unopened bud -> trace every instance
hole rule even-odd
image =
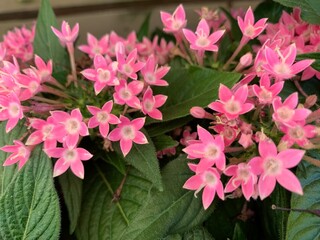
[[[310,108],[316,104],[317,100],[317,96],[315,95],[311,95],[307,97],[305,102],[304,105],[305,108]]]
[[[213,115],[205,111],[204,108],[197,106],[190,108],[190,113],[193,117],[201,119],[205,118],[208,119],[214,120],[214,119]]]
[[[253,58],[252,53],[249,52],[247,53],[240,58],[240,62],[243,67],[247,67],[251,65],[252,64],[252,60]]]

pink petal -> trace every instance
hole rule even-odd
[[[76,161],[72,163],[71,164],[71,169],[73,173],[77,176],[82,179],[84,178],[84,167],[82,161],[78,160],[79,161]]]
[[[98,54],[96,54],[94,58],[94,65],[96,69],[100,68],[105,69],[109,68],[108,67],[107,63],[105,59],[102,55]]]
[[[260,157],[255,157],[253,158],[249,161],[248,166],[249,164],[251,168],[253,173],[257,175],[260,175],[263,171],[263,159]]]
[[[291,70],[292,68],[292,74],[296,74],[301,72],[308,67],[314,62],[314,60],[310,60],[306,59],[307,60],[302,60],[292,65]]]
[[[103,105],[102,110],[106,111],[106,112],[110,113],[113,107],[113,101],[111,100],[107,102]]]
[[[202,18],[198,24],[196,32],[199,33],[201,33],[203,30],[203,33],[206,35],[204,36],[209,36],[210,32],[210,29],[208,24],[206,20]]]
[[[278,156],[276,157],[284,164],[282,164],[284,168],[291,168],[297,166],[301,160],[305,153],[305,151],[296,149],[289,149],[279,152]]]
[[[297,110],[296,108],[293,119],[295,121],[302,121],[306,120],[306,118],[310,115],[312,111],[310,109],[302,108],[298,108]]]
[[[289,64],[287,65],[292,65],[294,62],[295,61],[297,52],[296,45],[293,43],[284,50],[283,54],[286,59],[285,58],[285,63]]]
[[[265,48],[265,55],[268,65],[272,67],[276,64],[279,63],[279,58],[278,54],[276,54],[274,50],[273,50],[267,46]]]
[[[220,180],[219,180],[216,186],[216,190],[217,194],[221,200],[224,200],[224,191],[223,186]]]
[[[59,158],[61,159],[58,159],[54,166],[53,175],[53,177],[59,176],[60,175],[67,171],[67,170],[69,167],[70,166],[69,163],[65,162],[64,158]]]
[[[282,173],[276,177],[277,180],[281,186],[292,192],[294,192],[300,195],[304,194],[300,183],[297,177],[290,171],[286,169],[283,169]]]
[[[247,183],[242,184],[242,190],[243,194],[247,201],[249,201],[250,197],[253,195],[254,191],[254,183],[252,177],[250,177]]]
[[[214,139],[211,133],[199,125],[198,124],[197,129],[198,135],[200,140],[204,143],[210,143],[215,140]]]
[[[275,177],[262,174],[259,179],[258,185],[258,189],[261,200],[265,199],[267,197],[271,194],[275,187],[276,183],[276,179]]]
[[[218,94],[219,92],[219,98],[222,102],[226,102],[231,99],[231,98],[233,95],[233,94],[230,89],[225,86],[226,85],[220,84]]]
[[[234,92],[235,100],[236,100],[240,102],[240,103],[244,103],[247,99],[248,93],[248,87],[247,85],[243,85],[243,86],[236,90],[235,94]]]
[[[110,128],[108,123],[106,124],[100,124],[99,127],[99,131],[103,138],[107,138],[108,132],[109,134],[109,130]]]
[[[270,156],[273,157],[277,156],[277,149],[275,144],[270,140],[269,140],[260,141],[260,142],[258,147],[260,155],[262,158],[266,158]]]
[[[137,118],[133,120],[132,121],[131,123],[133,124],[136,130],[139,130],[144,126],[145,122],[145,117],[141,118]]]
[[[223,35],[225,32],[225,30],[219,30],[211,34],[208,38],[212,43],[216,43]]]
[[[224,174],[228,176],[232,176],[236,175],[238,167],[237,165],[232,165],[228,166],[224,171]]]
[[[202,173],[214,165],[214,162],[212,161],[210,161],[206,159],[201,159],[198,165],[197,164],[197,168],[196,172],[197,174]]]
[[[96,80],[97,73],[96,70],[92,69],[86,69],[82,71],[81,72],[81,73],[83,76],[89,80],[93,81],[97,81]]]
[[[291,109],[295,108],[297,106],[298,102],[298,94],[299,93],[295,92],[293,93],[287,97],[283,103],[283,105],[284,105],[290,108]]]
[[[253,12],[251,8],[252,7],[249,7],[245,15],[244,20],[244,21],[246,25],[250,24],[253,25],[254,23],[254,17]]]
[[[124,156],[125,157],[130,151],[132,147],[132,140],[128,140],[122,139],[120,141],[120,147],[122,152]]]
[[[235,178],[236,177],[232,177],[228,182],[226,185],[226,186],[224,190],[224,192],[228,193],[233,191],[240,186],[240,181],[239,183],[238,181],[236,185],[234,180]]]
[[[203,206],[205,210],[209,207],[213,200],[215,196],[216,189],[213,187],[211,187],[207,185],[206,187],[205,185],[202,196],[202,200]]]
[[[146,137],[142,132],[138,131],[136,133],[135,139],[134,137],[133,142],[137,143],[138,144],[147,144],[148,142],[147,138]]]
[[[121,133],[121,132],[120,128],[116,128],[110,132],[108,136],[108,139],[111,141],[118,141],[122,138]]]
[[[152,118],[158,120],[162,120],[163,117],[161,112],[157,109],[155,109],[148,113],[148,115]]]
[[[195,33],[188,29],[183,29],[183,31],[184,35],[190,44],[192,44],[196,42],[197,38],[197,35],[196,37]]]
[[[79,158],[83,161],[85,161],[90,159],[94,156],[92,154],[85,149],[81,148],[77,148],[77,151],[79,155]]]
[[[201,185],[203,182],[202,177],[199,175],[195,175],[191,177],[184,183],[183,188],[191,190],[195,190],[199,189]]]

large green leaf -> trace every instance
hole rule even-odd
[[[142,41],[143,39],[143,37],[148,37],[149,29],[151,14],[152,13],[148,13],[148,14],[145,19],[137,33],[137,37],[138,41]]]
[[[182,187],[185,182],[192,174],[187,165],[187,160],[184,155],[166,165],[163,170],[163,174],[164,192],[152,192],[151,197],[147,203],[139,212],[135,217],[133,223],[132,221],[120,239],[127,240],[138,240],[142,239],[147,240],[152,240],[164,237],[171,234],[183,233],[201,224],[211,213],[214,208],[214,203],[206,212],[203,208],[200,195],[195,199],[193,191],[184,190]]]
[[[158,160],[156,155],[156,151],[154,146],[146,131],[142,130],[148,140],[148,144],[137,144],[133,143],[132,149],[129,152],[124,159],[126,162],[134,167],[144,174],[147,179],[151,181],[158,190],[162,191],[162,183]],[[123,155],[120,149],[119,144],[115,144],[115,149],[118,154]]]
[[[67,172],[59,176],[58,178],[61,188],[63,194],[63,198],[67,208],[69,217],[70,224],[70,228],[69,231],[71,235],[74,231],[76,227],[80,213],[81,208],[82,190],[82,180],[77,177],[69,170]]]
[[[229,87],[232,87],[240,78],[242,74],[226,72],[221,72],[206,68],[202,68],[194,66],[191,66],[187,68],[171,68],[171,69],[165,79],[169,82],[169,87],[154,90],[156,93],[160,93],[168,96],[168,99],[166,103],[161,109],[163,116],[163,121],[167,121],[183,117],[189,115],[190,107],[197,106],[206,107],[208,104],[217,99],[220,82]],[[151,120],[147,123],[155,122]]]
[[[113,200],[114,195],[121,183],[124,177],[114,166],[102,162],[95,165],[91,172],[87,170],[83,188],[83,196],[81,213],[77,227],[76,232],[78,240],[83,240],[92,239],[96,240],[103,239],[118,240],[123,233],[124,230],[134,221],[137,214],[148,199],[150,195],[150,191],[152,187],[152,183],[145,178],[140,172],[133,168],[129,170],[123,186],[119,200]]]
[[[214,240],[214,239],[207,230],[206,228],[202,227],[198,227],[194,229],[188,231],[183,234],[173,234],[166,237],[161,240]]]
[[[165,149],[175,147],[180,143],[172,139],[172,137],[164,134],[152,138],[154,144],[156,149],[156,151],[164,150]]]
[[[49,158],[43,152],[39,145],[33,152],[29,160],[21,170],[14,175],[9,185],[8,185],[0,198],[0,239],[58,239],[60,230],[60,211],[58,198],[54,187],[52,175],[52,164]]]
[[[66,51],[60,44],[58,39],[51,30],[51,25],[59,29],[56,19],[55,15],[50,5],[50,0],[42,0],[36,24],[36,32],[34,42],[34,53],[38,55],[47,62],[51,58],[53,61],[53,71],[56,77],[62,80],[65,80],[69,67],[69,62],[68,57]]]
[[[293,10],[280,4],[276,2],[270,1],[263,1],[255,8],[254,13],[255,18],[256,21],[262,18],[268,18],[268,22],[275,23],[277,23],[279,20],[281,16],[283,11],[291,12]]]
[[[319,210],[320,208],[320,169],[308,163],[302,162],[299,166],[297,170],[296,174],[300,181],[303,187],[304,195],[300,196],[292,193],[291,204],[291,209]],[[290,240],[313,239],[320,239],[320,220],[319,216],[314,215],[307,212],[301,212],[291,211],[289,215],[287,227],[287,234],[286,239]],[[320,154],[313,152],[312,156],[320,160]],[[305,172],[301,166],[302,163],[305,167]],[[302,177],[306,174],[306,178]]]
[[[315,24],[320,24],[320,5],[318,0],[273,0],[283,5],[289,7],[298,7],[301,9],[301,13],[302,19],[303,19],[308,22]]]

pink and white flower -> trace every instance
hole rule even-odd
[[[3,166],[8,166],[16,163],[19,162],[18,165],[18,169],[20,170],[26,163],[29,159],[32,149],[33,148],[29,146],[25,146],[22,142],[18,140],[15,140],[13,141],[14,145],[7,145],[0,148],[1,151],[12,153],[8,158],[4,161]]]
[[[151,88],[149,87],[148,87],[143,96],[143,99],[141,103],[142,108],[141,109],[144,114],[149,116],[153,118],[158,120],[162,120],[162,115],[161,111],[156,108],[158,108],[165,104],[166,100],[167,100],[167,96],[160,94],[153,96],[153,92]]]

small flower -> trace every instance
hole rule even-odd
[[[253,171],[256,175],[260,175],[258,185],[258,189],[260,197],[262,200],[269,196],[274,189],[277,182],[282,186],[288,190],[296,193],[302,195],[303,191],[300,183],[296,176],[290,171],[287,169],[294,167],[298,165],[305,153],[305,151],[296,149],[290,149],[284,150],[278,153],[276,145],[270,140],[260,141],[258,147],[260,156],[252,158],[249,163]]]
[[[197,27],[197,29],[195,33],[194,34],[191,30],[185,29],[183,29],[183,32],[186,38],[191,45],[190,46],[191,49],[201,51],[210,51],[217,52],[218,50],[218,46],[214,44],[216,44],[222,36],[224,34],[225,30],[219,30],[211,34],[210,33],[210,29],[206,20],[205,19],[201,19]]]
[[[89,80],[94,81],[94,86],[95,94],[97,95],[107,86],[114,86],[119,84],[119,80],[116,76],[116,68],[115,70],[112,63],[108,64],[107,60],[101,55],[100,54],[96,54],[94,58],[94,68],[84,69],[81,73],[83,76]]]
[[[202,172],[211,167],[215,164],[219,170],[224,170],[226,162],[224,152],[224,144],[223,137],[220,135],[214,137],[210,132],[198,125],[197,130],[200,141],[193,142],[189,144],[190,145],[182,150],[187,153],[189,158],[195,159],[196,158],[200,158],[200,162],[197,166],[196,172],[198,173]]]
[[[89,128],[93,128],[99,126],[99,130],[102,137],[107,138],[107,136],[109,132],[109,124],[119,124],[120,120],[113,114],[111,114],[111,111],[113,106],[113,102],[111,100],[107,102],[106,102],[101,109],[97,107],[93,106],[87,106],[88,109],[90,113],[94,116],[89,119],[88,126]]]
[[[176,33],[180,31],[185,27],[187,22],[186,18],[185,11],[182,4],[180,4],[175,10],[172,15],[169,13],[160,11],[161,19],[161,20],[164,26],[164,28],[163,30],[168,33]]]
[[[143,99],[141,103],[142,109],[141,108],[142,112],[146,115],[148,115],[151,117],[158,120],[162,120],[162,114],[157,108],[161,107],[166,101],[167,100],[167,96],[159,94],[160,95],[153,96],[153,92],[151,88],[149,87],[148,87],[144,94]]]
[[[69,22],[64,21],[62,22],[61,31],[58,30],[52,26],[51,27],[51,28],[54,33],[59,39],[62,46],[67,46],[65,45],[73,44],[78,36],[79,30],[79,25],[77,22],[75,25],[72,29],[70,27],[68,23]]]
[[[248,93],[248,86],[244,85],[238,88],[235,92],[236,93],[232,93],[232,91],[222,84],[220,84],[219,91],[219,100],[208,105],[208,107],[218,112],[223,113],[225,114],[228,119],[235,119],[239,117],[239,115],[243,114],[248,112],[254,108],[254,105],[250,103],[245,103],[247,99]]]
[[[296,45],[293,43],[282,51],[277,48],[274,50],[267,46],[265,46],[265,51],[266,63],[262,66],[267,72],[275,77],[278,81],[281,80],[289,79],[293,77],[300,72],[301,72],[311,65],[315,61],[310,59],[302,60],[294,64],[296,58],[297,52]]]
[[[238,20],[238,24],[244,36],[250,39],[254,39],[255,38],[262,33],[265,28],[266,28],[267,24],[266,25],[267,18],[263,18],[258,21],[259,22],[254,23],[255,19],[254,18],[253,12],[251,8],[252,7],[249,7],[245,15],[244,19],[242,19],[239,15],[237,19]]]
[[[70,114],[63,111],[50,111],[51,115],[55,121],[58,125],[57,125],[54,133],[59,142],[66,142],[66,145],[70,148],[74,148],[77,144],[79,139],[79,135],[84,136],[90,135],[89,134],[88,129],[86,125],[83,121],[82,119],[83,119],[82,115],[79,109],[77,108],[78,109],[73,109]]]
[[[0,95],[0,121],[3,121],[8,120],[6,126],[6,133],[10,132],[13,128],[17,125],[18,121],[24,117],[22,108],[21,103],[17,96],[13,93],[10,93],[6,96]]]
[[[238,188],[241,184],[241,187],[243,194],[248,202],[251,196],[252,197],[255,191],[254,186],[257,182],[257,177],[252,171],[250,164],[242,163],[240,163],[236,165],[232,165],[228,167],[224,170],[224,174],[228,176],[232,176],[232,177],[228,182],[225,188],[225,192],[231,192]]]
[[[135,80],[127,84],[127,80],[121,79],[119,85],[115,86],[115,92],[113,95],[114,100],[116,104],[122,105],[126,104],[131,107],[136,109],[140,109],[141,107],[140,101],[138,97],[137,96],[143,89],[144,84],[141,81]]]
[[[120,120],[121,122],[115,129],[111,131],[108,137],[109,140],[114,141],[119,141],[120,139],[120,147],[123,154],[125,156],[129,153],[132,147],[132,143],[142,144],[146,144],[149,142],[148,141],[145,135],[140,131],[139,131],[143,126],[145,122],[145,118],[137,118],[131,121],[126,117],[124,116],[120,116]]]
[[[295,126],[298,122],[305,121],[308,116],[311,112],[311,110],[304,108],[300,108],[294,109],[297,107],[298,103],[298,93],[296,92],[288,96],[282,104],[281,102],[281,98],[279,97],[275,98],[272,104],[273,106],[274,112],[272,116],[273,120],[279,124],[284,125],[290,127]]]
[[[87,35],[87,39],[88,45],[81,45],[77,48],[83,52],[88,54],[90,58],[94,58],[96,54],[98,54],[102,55],[107,54],[109,45],[109,35],[105,35],[99,40],[94,36],[92,34],[88,33]]]
[[[165,80],[161,79],[167,74],[170,69],[170,67],[165,66],[161,66],[159,69],[157,65],[156,64],[155,58],[152,54],[148,59],[144,67],[141,69],[141,73],[145,82],[150,85],[161,86],[168,86],[168,84]]]
[[[7,145],[0,148],[0,150],[4,151],[5,152],[11,152],[12,154],[7,158],[3,164],[3,166],[8,166],[16,163],[19,162],[18,164],[18,168],[19,170],[25,165],[29,158],[31,153],[32,148],[24,145],[21,141],[15,140],[13,141],[14,145]]]
[[[202,201],[204,209],[207,209],[210,205],[214,199],[215,196],[217,192],[217,194],[221,200],[224,200],[224,196],[223,187],[222,183],[220,179],[220,175],[218,171],[214,168],[210,167],[203,172],[197,174],[189,178],[185,183],[183,187],[184,188],[190,190],[196,190],[195,195],[203,189],[204,189],[202,195]],[[196,172],[197,166],[194,164],[188,164],[190,169],[195,172]]]
[[[85,161],[91,159],[93,155],[89,153],[86,149],[82,148],[80,148],[68,147],[66,143],[62,148],[56,148],[46,149],[45,151],[47,155],[54,158],[58,158],[57,162],[55,163],[53,173],[53,177],[59,176],[60,175],[67,171],[68,168],[71,168],[71,171],[77,176],[82,179],[84,178],[84,167],[82,161]]]

